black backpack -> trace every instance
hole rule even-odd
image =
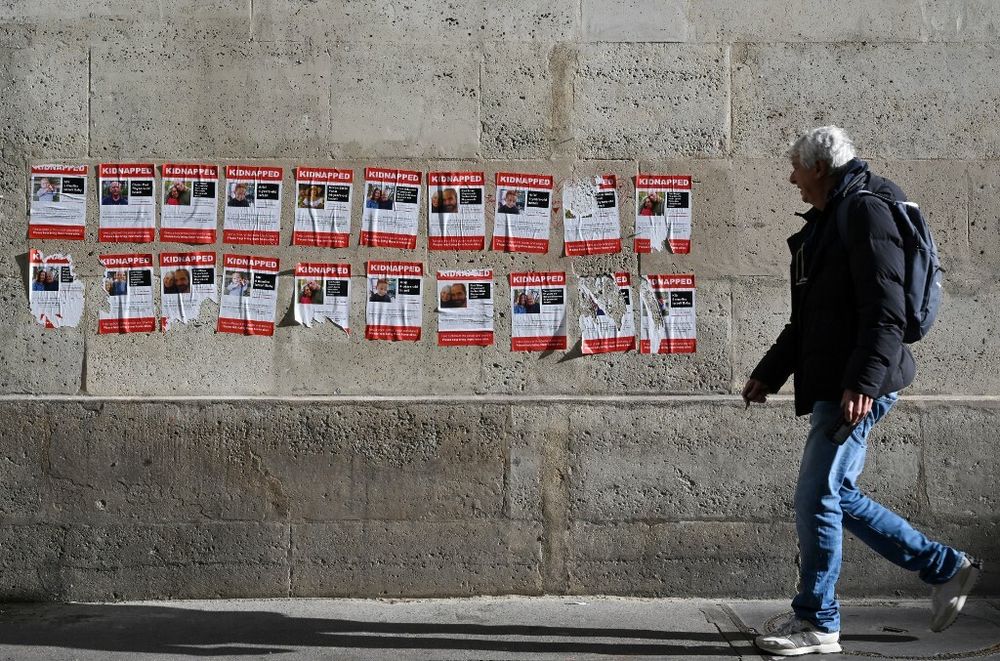
[[[906,305],[903,343],[913,343],[919,341],[927,334],[934,322],[940,306],[943,270],[940,264],[938,250],[929,226],[916,203],[899,201],[887,196],[862,189],[857,194],[877,197],[888,205],[892,213],[903,242],[905,260],[904,273],[904,292]],[[838,230],[842,240],[846,244],[847,216],[840,217]]]

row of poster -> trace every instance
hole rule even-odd
[[[154,303],[154,267],[159,266],[160,311],[159,327],[166,332],[177,322],[187,323],[198,317],[205,300],[219,304],[217,332],[273,336],[278,298],[279,262],[278,258],[225,253],[218,264],[214,251],[159,254],[100,254],[107,305],[99,312],[98,333],[154,332],[158,326]],[[371,340],[416,341],[421,339],[425,272],[422,262],[370,261],[366,265],[366,338]],[[567,281],[566,272],[519,272],[509,274],[512,351],[567,350]],[[437,271],[434,293],[439,346],[492,346],[494,342],[494,275],[491,269]],[[646,275],[640,290],[641,330],[639,346],[640,353],[694,353],[696,349],[695,277],[690,274]],[[631,351],[636,345],[631,274],[622,271],[609,277],[579,280],[581,350],[585,354]],[[83,313],[84,289],[69,256],[30,251],[29,302],[34,319],[49,328],[77,325]],[[329,321],[350,333],[351,266],[343,263],[297,263],[294,269],[294,319],[306,327]],[[221,270],[221,291],[217,284]]]
[[[163,164],[161,196],[156,195],[154,164],[100,164],[98,170],[100,212],[98,237],[101,242],[154,242],[157,199],[162,203],[159,240],[197,245],[216,243],[220,176],[219,166],[206,164]],[[292,245],[339,248],[351,245],[354,170],[299,166],[295,171],[295,212]],[[278,245],[280,236],[283,167],[232,165],[225,167],[223,243],[238,245]],[[543,254],[549,251],[554,181],[551,175],[524,173],[497,173],[492,250]],[[484,250],[486,246],[485,172],[428,172],[428,245],[430,250]],[[358,245],[407,249],[416,248],[423,172],[372,167],[365,169],[364,200]],[[566,182],[562,188],[565,252],[570,256],[618,253],[623,249],[616,176],[609,174],[591,180]],[[691,176],[639,175],[636,180],[635,252],[643,253],[666,249],[678,254],[691,251]],[[29,239],[85,239],[88,169],[87,165],[44,165],[31,168],[31,210],[28,232]]]

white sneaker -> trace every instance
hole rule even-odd
[[[968,556],[964,556],[963,561],[955,575],[948,582],[932,587],[931,601],[932,615],[930,627],[931,631],[938,632],[943,631],[953,623],[964,606],[968,595],[978,579],[981,572],[981,562],[970,560]]]
[[[839,632],[828,633],[819,630],[810,622],[792,615],[772,633],[757,636],[754,642],[757,647],[770,654],[784,656],[795,656],[813,653],[833,653],[843,651],[839,641]]]

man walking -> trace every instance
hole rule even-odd
[[[897,391],[911,383],[915,374],[914,358],[902,341],[905,319],[903,243],[889,204],[863,190],[901,201],[906,197],[894,183],[870,172],[866,162],[856,158],[853,143],[842,129],[830,125],[802,133],[789,150],[792,170],[789,180],[812,207],[804,216],[806,226],[787,240],[792,254],[791,275],[792,305],[790,321],[753,372],[741,394],[747,403],[762,403],[794,373],[796,415],[811,414],[794,500],[800,559],[799,592],[792,602],[793,614],[775,633],[759,636],[755,642],[763,651],[779,655],[839,652],[840,615],[835,589],[841,566],[842,531],[844,527],[877,552],[899,566],[914,571],[933,588],[931,629],[938,632],[954,622],[980,572],[980,565],[953,548],[928,539],[898,515],[875,502],[858,489],[856,482],[864,466],[867,434],[897,401]]]

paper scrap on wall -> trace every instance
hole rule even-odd
[[[667,247],[674,253],[689,253],[691,240],[692,208],[691,203],[692,177],[684,175],[639,175],[636,179],[636,228],[634,247],[636,253],[650,253],[652,249],[660,251]]]
[[[159,258],[161,281],[161,329],[167,331],[173,321],[179,321],[186,324],[200,315],[202,303],[207,300],[218,303],[218,293],[216,281],[216,254],[212,252],[187,252],[183,253],[161,253]]]
[[[103,242],[153,242],[155,234],[155,202],[154,185],[155,169],[152,164],[100,164],[99,169],[99,186],[100,210],[98,239]]]
[[[327,247],[348,247],[350,242],[353,180],[353,171],[330,168],[300,167],[295,169],[296,183],[296,199],[292,245]]]
[[[519,272],[510,274],[512,322],[511,351],[547,351],[567,348],[566,309],[566,277],[564,272]]]
[[[564,241],[566,256],[610,254],[621,252],[621,230],[617,194],[617,181],[615,175],[596,176],[592,181],[565,182],[563,189]]]
[[[479,270],[449,270],[437,271],[438,346],[492,346],[494,338],[493,271],[489,268]]]
[[[268,245],[278,245],[280,237],[281,199],[283,168],[274,166],[232,165],[226,167],[226,203],[224,217],[223,242],[229,244]]]
[[[579,320],[581,332],[581,350],[583,354],[592,354],[629,351],[636,348],[634,313],[632,302],[630,274],[626,272],[616,272],[613,278],[605,275],[594,278],[579,278],[579,291],[581,310]]]
[[[104,271],[103,288],[107,296],[107,308],[99,311],[98,334],[119,334],[137,332],[149,333],[156,329],[156,319],[154,307],[152,282],[153,260],[152,254],[112,254],[98,256]]]
[[[416,341],[420,339],[422,323],[422,286],[423,264],[419,262],[369,261],[367,265],[366,312],[366,340]]]
[[[217,235],[218,167],[210,164],[164,164],[162,168],[163,186],[163,205],[161,213],[160,240],[166,242],[174,242],[192,244],[210,244],[216,241]]]
[[[279,266],[279,258],[234,254],[223,254],[223,286],[217,332],[269,336],[274,334]]]
[[[30,184],[31,198],[28,239],[53,239],[84,240],[85,236],[88,165],[40,165],[31,167],[31,179]]]
[[[485,177],[483,172],[429,172],[428,177],[429,195],[428,222],[429,228],[428,247],[432,250],[482,250],[485,246],[485,221],[484,188]]]
[[[492,247],[493,251],[519,252],[541,254],[547,253],[549,247],[553,178],[547,175],[519,173],[496,173],[497,201]]]
[[[349,333],[351,268],[349,264],[335,263],[298,263],[294,270],[294,313],[296,322],[311,328],[314,323],[323,323],[327,319]]]
[[[47,328],[72,327],[77,326],[83,314],[84,302],[84,287],[82,281],[77,279],[70,255],[55,254],[47,257],[37,249],[31,249],[29,253],[28,287],[29,301],[31,312],[36,321]]]
[[[696,349],[696,324],[695,279],[693,274],[661,274],[647,276],[643,279],[641,294],[641,329],[640,352],[657,354],[680,353],[694,353]]]
[[[422,172],[379,168],[365,168],[365,199],[360,240],[360,245],[366,246],[415,249],[418,228],[420,192],[422,177]]]

